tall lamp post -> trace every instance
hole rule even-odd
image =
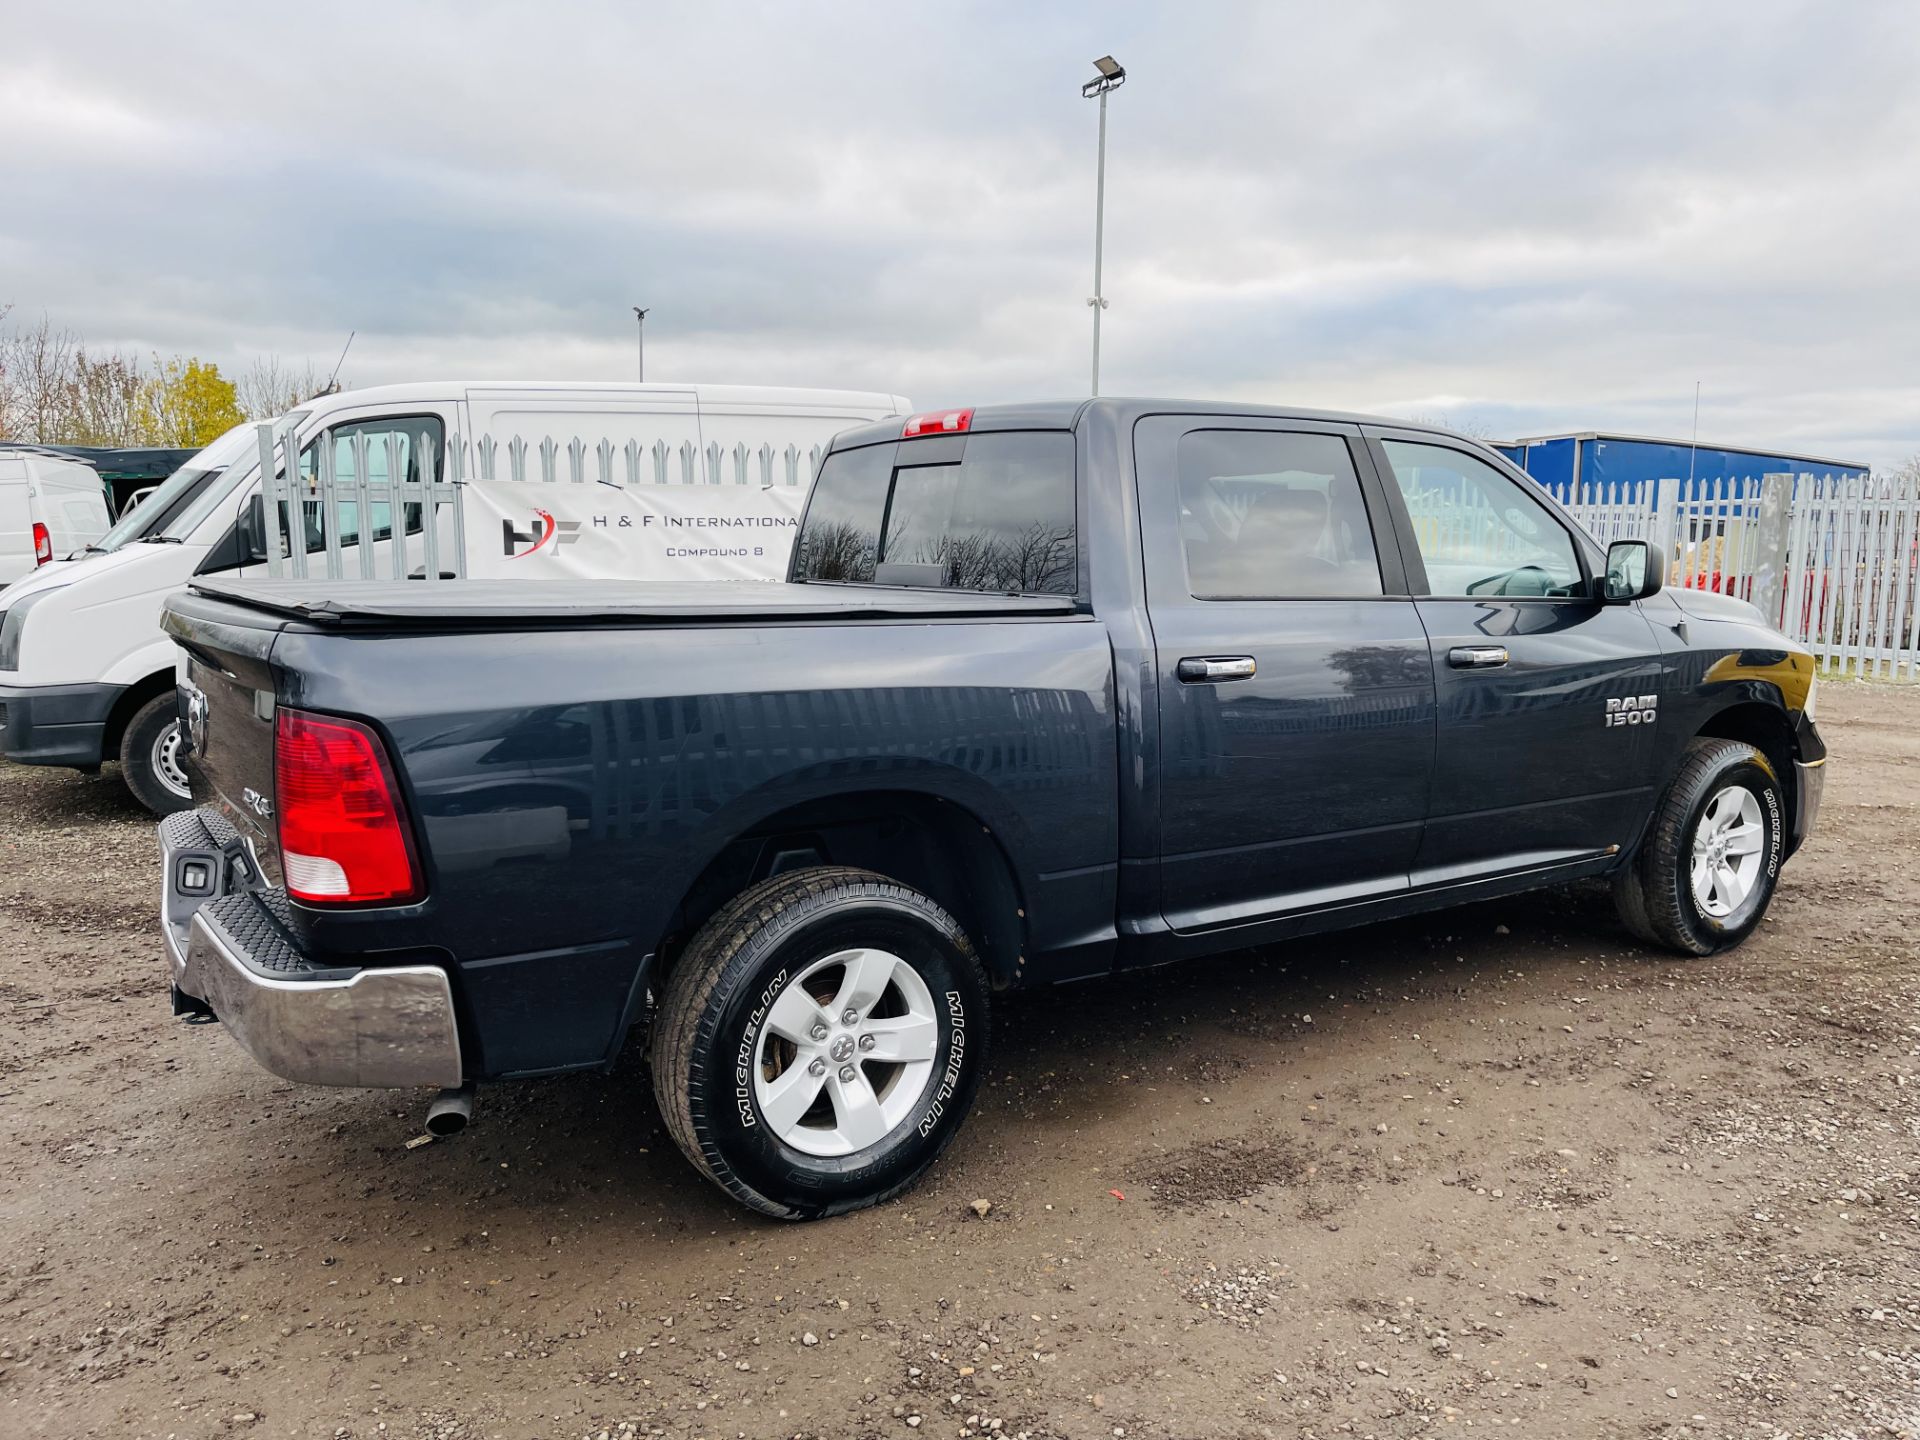
[[[1087,301],[1093,312],[1092,395],[1099,394],[1099,373],[1101,317],[1107,303],[1102,293],[1102,264],[1104,213],[1104,180],[1108,94],[1126,81],[1126,71],[1109,54],[1094,61],[1098,76],[1082,85],[1083,98],[1099,98],[1099,131],[1096,200],[1096,226],[1094,260],[1094,294]]]
[[[634,306],[633,311],[636,317],[637,341],[638,378],[640,382],[644,382],[644,321],[650,309]]]

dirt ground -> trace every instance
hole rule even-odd
[[[1001,1011],[989,1083],[963,1136],[918,1191],[882,1209],[800,1228],[750,1218],[695,1176],[663,1134],[641,1069],[484,1091],[466,1134],[416,1148],[426,1096],[294,1088],[257,1069],[220,1030],[169,1018],[156,928],[153,830],[111,778],[0,768],[0,1435],[422,1437],[1007,1437],[1806,1436],[1919,1435],[1920,907],[1920,690],[1829,685],[1821,699],[1834,764],[1817,841],[1789,866],[1769,924],[1739,953],[1689,964],[1635,949],[1599,891],[1552,893],[1020,1000]]]

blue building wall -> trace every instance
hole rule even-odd
[[[1598,497],[1608,485],[1672,478],[1711,481],[1758,478],[1771,474],[1863,477],[1869,467],[1851,462],[1705,445],[1694,448],[1688,442],[1635,437],[1596,435],[1568,435],[1494,447],[1564,502]]]

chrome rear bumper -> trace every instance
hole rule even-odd
[[[447,973],[431,964],[378,967],[329,966],[299,952],[287,925],[284,893],[262,888],[235,888],[226,893],[206,893],[200,886],[226,890],[232,870],[205,852],[233,831],[202,812],[189,812],[162,823],[163,934],[178,1011],[182,995],[209,1008],[256,1061],[282,1078],[312,1084],[371,1087],[458,1086],[463,1080],[462,1053]]]

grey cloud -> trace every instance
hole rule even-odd
[[[1920,12],[1908,4],[1278,6],[634,7],[581,2],[540,7],[335,5],[298,13],[235,5],[45,7],[12,17],[0,68],[0,121],[29,141],[0,150],[0,297],[115,343],[235,361],[266,351],[325,360],[358,328],[351,378],[362,383],[453,373],[627,375],[633,302],[650,303],[649,370],[664,376],[893,388],[927,404],[1077,392],[1086,386],[1093,109],[1075,93],[1089,56],[1112,50],[1133,75],[1111,104],[1107,388],[1447,413],[1510,433],[1576,426],[1685,432],[1695,379],[1704,382],[1703,433],[1891,462],[1920,448],[1920,337],[1914,329],[1920,102],[1911,84]]]

